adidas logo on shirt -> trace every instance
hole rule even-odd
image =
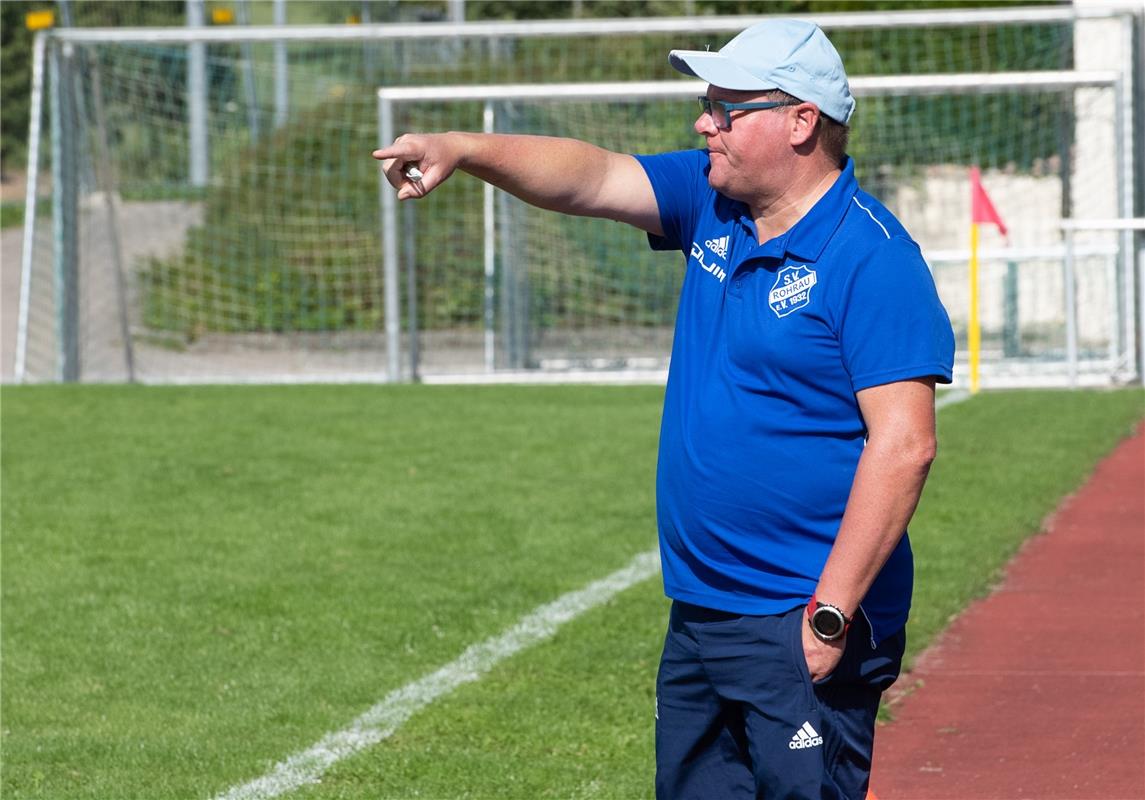
[[[823,745],[823,738],[806,720],[801,727],[792,738],[789,744],[789,749],[804,749]]]
[[[727,250],[730,240],[730,236],[724,236],[717,239],[706,240],[705,244],[713,253],[724,259],[727,259]]]

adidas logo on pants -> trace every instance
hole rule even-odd
[[[803,749],[822,745],[823,739],[806,720],[801,727],[792,738],[788,745],[789,749]]]

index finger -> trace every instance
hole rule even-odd
[[[395,159],[409,156],[414,154],[413,148],[407,145],[403,146],[395,142],[387,147],[378,149],[372,152],[372,157],[378,160]]]

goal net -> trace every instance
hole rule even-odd
[[[388,194],[368,153],[380,142],[377,87],[423,87],[390,101],[392,131],[464,129],[574,136],[626,153],[701,146],[693,130],[696,91],[678,80],[675,95],[557,99],[561,90],[476,97],[474,86],[660,81],[676,77],[665,60],[668,49],[718,46],[753,17],[513,24],[329,26],[285,28],[70,30],[47,36],[43,66],[45,125],[35,148],[48,191],[36,200],[23,266],[15,379],[29,381],[340,381],[493,377],[509,374],[656,376],[667,363],[681,260],[648,251],[643,235],[614,223],[547,215],[461,175],[426,199],[383,213]],[[1078,21],[1063,10],[819,15],[854,76],[913,76],[893,86],[854,80],[859,102],[851,142],[861,182],[896,211],[923,246],[960,336],[967,317],[968,168],[974,164],[1012,231],[1009,241],[984,233],[982,306],[985,375],[1025,381],[1057,376],[1066,353],[1061,218],[1119,215],[1129,154],[1121,151],[1125,85],[1112,73],[976,89],[943,85],[942,74],[1069,70],[1074,67]],[[1076,240],[1078,357],[1087,371],[1107,377],[1132,364],[1131,265],[1119,235],[1093,232]],[[1120,32],[1123,18],[1110,13],[1097,20]]]
[[[1065,374],[1069,309],[1060,222],[1069,209],[1107,201],[1120,184],[1116,145],[1115,76],[1108,73],[1040,73],[851,78],[859,106],[850,149],[861,184],[884,200],[922,245],[965,353],[970,296],[967,271],[970,220],[968,166],[981,165],[986,185],[1011,231],[1008,240],[993,230],[983,232],[979,296],[985,373],[995,384],[1048,382]],[[471,373],[524,370],[664,369],[668,355],[683,259],[649,251],[642,234],[611,221],[571,218],[539,210],[472,181],[457,180],[405,209],[383,202],[383,211],[403,244],[390,252],[391,269],[410,281],[405,310],[406,331],[418,334],[406,353],[406,374],[459,379]],[[697,146],[692,126],[702,82],[420,88],[380,90],[381,118],[397,130],[469,129],[574,136],[623,152],[650,153]],[[1077,353],[1083,371],[1103,375],[1132,368],[1124,334],[1118,235],[1107,233],[1075,244]],[[1073,161],[1072,138],[1079,118],[1086,120],[1091,135],[1108,143],[1108,158],[1079,165]]]

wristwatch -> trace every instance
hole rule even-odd
[[[842,638],[846,633],[852,620],[847,618],[841,609],[833,605],[817,601],[813,595],[807,607],[807,614],[809,625],[813,633],[821,640],[827,642],[835,641]]]

